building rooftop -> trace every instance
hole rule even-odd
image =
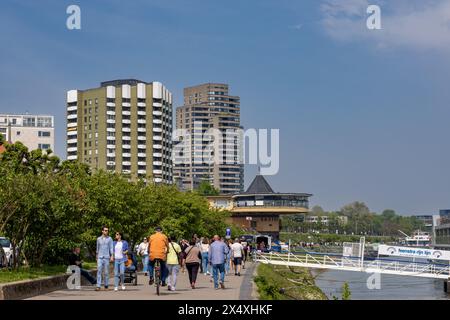
[[[138,84],[139,83],[149,84],[147,82],[136,79],[116,79],[118,80],[113,80],[109,81],[101,82],[101,87],[114,86],[119,86],[129,84],[127,85],[133,86]]]
[[[267,181],[263,176],[258,174],[254,179],[245,193],[246,194],[268,194],[275,193]]]

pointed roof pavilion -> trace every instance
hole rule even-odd
[[[248,194],[268,194],[275,193],[267,181],[263,176],[258,174],[250,185],[245,193]]]

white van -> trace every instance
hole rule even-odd
[[[10,240],[4,237],[0,237],[0,243],[3,252],[0,252],[0,266],[4,267],[10,265],[11,263],[12,248]],[[3,254],[4,251],[4,256]]]

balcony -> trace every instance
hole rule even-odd
[[[144,102],[138,102],[137,105],[139,107],[146,107],[146,103]]]
[[[146,116],[146,111],[138,111],[137,114],[142,116]]]
[[[107,102],[107,106],[110,107],[115,107],[116,104],[113,102]]]
[[[122,140],[129,141],[131,141],[131,137],[129,136],[122,136]]]
[[[161,183],[163,180],[160,178],[155,178],[153,179],[155,183]]]
[[[123,161],[122,164],[123,165],[127,166],[131,166],[131,162],[129,161]]]
[[[146,132],[146,128],[138,128],[137,131],[140,132]]]
[[[107,111],[107,115],[115,116],[116,114],[116,112],[114,111]]]
[[[153,119],[153,123],[156,124],[162,124],[163,123],[162,120],[157,119]]]
[[[114,153],[107,153],[107,157],[115,157],[116,155],[115,151]]]
[[[153,140],[157,141],[161,141],[163,139],[162,136],[155,136],[154,135]]]
[[[107,149],[114,149],[117,147],[114,145],[107,144]]]
[[[146,136],[138,136],[138,140],[142,141],[146,141],[147,137],[146,139]]]
[[[164,172],[161,170],[155,170],[157,169],[153,170],[153,174],[161,174]]]
[[[71,139],[67,140],[67,142],[68,144],[72,144],[77,143],[77,139]]]
[[[115,164],[115,161],[107,161],[107,165],[110,166],[115,166],[116,162]]]
[[[125,107],[131,107],[131,103],[127,102],[122,102],[122,106]]]
[[[153,111],[153,115],[156,116],[162,116],[162,112],[160,111]]]
[[[138,144],[138,149],[146,149],[146,145],[144,144]]]
[[[68,160],[77,160],[77,156],[75,155],[70,155],[72,156],[68,156],[67,159]]]
[[[146,120],[144,119],[139,119],[137,120],[138,124],[146,124]]]
[[[124,145],[126,144],[122,145],[122,149],[131,149],[131,145]]]
[[[76,147],[69,147],[71,148],[67,148],[67,152],[77,152],[78,148]]]
[[[162,128],[153,128],[153,132],[163,133],[161,132],[163,132]]]
[[[131,132],[131,128],[123,127],[122,126],[122,131],[125,132]]]
[[[138,170],[138,174],[146,174],[146,170]]]
[[[131,112],[129,111],[122,111],[122,115],[129,116],[131,116]]]
[[[116,132],[116,129],[114,128],[107,128],[106,131],[109,132]]]
[[[157,145],[153,145],[153,148],[156,149],[162,149],[162,145],[158,144]]]
[[[131,153],[125,152],[127,153],[123,152],[125,153],[122,153],[122,157],[131,157]]]
[[[153,165],[158,166],[162,166],[163,163],[160,161],[153,161]]]
[[[160,103],[154,102],[153,105],[155,107],[162,107],[163,106],[162,103]]]
[[[131,120],[127,119],[122,119],[122,123],[127,124],[131,124]]]
[[[77,127],[77,122],[73,122],[75,123],[68,123],[67,126],[68,128]]]
[[[146,153],[138,153],[138,157],[143,158],[147,157],[146,156]]]
[[[77,131],[70,131],[66,133],[68,134],[66,135],[71,136],[76,136],[77,135]]]
[[[77,111],[77,108],[79,107],[75,106],[68,106],[67,109],[67,111],[70,111],[68,112],[73,111]]]
[[[115,124],[116,122],[116,120],[114,119],[107,119],[107,121],[106,122],[110,124]]]
[[[138,166],[146,166],[147,163],[144,161],[139,161],[138,164]]]

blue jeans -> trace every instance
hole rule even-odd
[[[123,261],[116,261],[118,260],[114,261],[114,286],[117,287],[118,287],[119,283],[119,276],[120,278],[121,284],[124,285],[124,278],[125,266],[125,262]]]
[[[216,264],[212,265],[213,272],[214,286],[216,288],[218,288],[218,281],[219,271],[220,273],[220,282],[223,283],[224,283],[225,277],[225,267],[224,263],[222,264]]]
[[[160,264],[161,280],[164,283],[166,280],[168,273],[168,272],[165,261],[160,260]],[[154,270],[155,260],[149,260],[148,268],[149,276],[151,279],[154,278]]]
[[[231,258],[227,256],[224,263],[225,270],[228,274],[230,271],[230,260]]]
[[[103,258],[98,258],[97,263],[97,287],[100,288],[102,284],[102,274],[104,271],[104,284],[105,288],[107,288],[109,284],[109,267],[110,259],[109,257],[105,257]]]
[[[203,254],[202,252],[202,270],[205,274],[211,270],[210,266],[208,262],[208,256],[209,256],[208,252],[204,252]]]
[[[142,257],[143,268],[143,272],[148,272],[148,265],[149,261],[148,258],[148,254],[144,255]]]

